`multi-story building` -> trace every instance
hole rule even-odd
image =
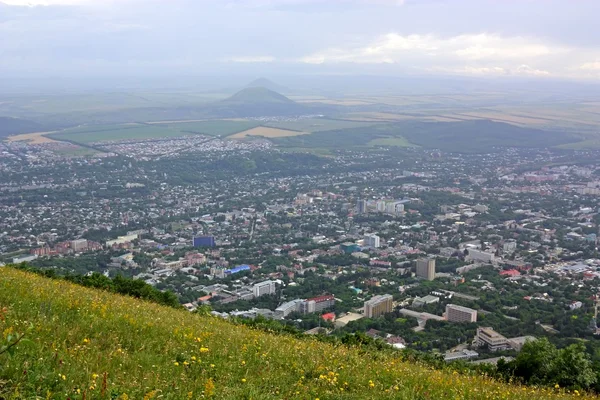
[[[476,211],[482,213],[484,213],[488,211],[489,207],[485,205],[478,204],[473,207],[473,209]]]
[[[215,241],[214,236],[200,236],[198,237],[194,237],[193,240],[193,246],[196,247],[214,247],[215,245]]]
[[[478,346],[482,347],[486,346],[491,351],[506,350],[511,347],[507,338],[495,331],[490,327],[479,327],[476,332],[475,342]]]
[[[364,235],[364,243],[365,247],[378,248],[380,247],[380,237],[374,234]]]
[[[375,296],[369,300],[364,303],[364,313],[366,317],[371,318],[376,318],[393,310],[393,299],[392,295],[387,294],[385,295],[381,295]]]
[[[344,243],[340,244],[340,250],[341,250],[346,254],[351,254],[351,253],[360,251],[360,247],[357,244],[349,242]]]
[[[255,284],[253,287],[253,293],[254,297],[259,297],[265,295],[270,295],[275,294],[276,290],[276,286],[275,282],[268,280],[269,281],[265,281]]]
[[[506,252],[513,252],[516,250],[517,246],[517,242],[514,240],[508,240],[503,243],[503,251]]]
[[[468,258],[471,260],[491,263],[495,261],[495,254],[491,252],[489,252],[473,249],[468,249]]]
[[[335,299],[333,295],[323,295],[306,300],[301,306],[301,312],[306,313],[311,313],[320,312],[335,305]]]
[[[422,307],[428,304],[440,303],[439,302],[440,298],[436,296],[428,295],[427,295],[423,297],[417,297],[413,300],[412,305],[414,307]]]
[[[399,215],[403,213],[404,211],[404,205],[402,202],[392,201],[394,202],[390,202],[386,203],[385,210],[386,213],[394,215]]]
[[[477,322],[477,311],[473,309],[457,305],[451,304],[446,305],[446,320],[450,322]]]
[[[284,318],[293,312],[297,312],[301,311],[301,306],[304,301],[300,299],[297,299],[284,303],[275,309],[275,317],[280,319]]]
[[[79,252],[86,251],[88,247],[88,243],[87,239],[79,239],[75,240],[72,240],[70,243],[71,248],[75,253]]]
[[[427,258],[417,260],[416,272],[416,276],[429,280],[435,279],[435,259],[431,258],[427,259]]]
[[[365,200],[358,200],[357,203],[357,212],[360,214],[362,214],[367,212],[367,201]]]

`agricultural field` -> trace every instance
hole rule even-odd
[[[256,121],[237,119],[233,119],[229,120],[212,120],[189,122],[174,122],[167,124],[170,128],[175,129],[181,132],[189,132],[212,136],[227,136],[251,129],[260,125],[260,123]]]
[[[201,315],[95,289],[86,288],[61,280],[53,280],[4,266],[0,275],[0,331],[4,332],[0,344],[12,342],[23,332],[26,339],[10,349],[10,354],[0,352],[0,397],[8,399],[186,399],[297,399],[301,400],[330,399],[350,400],[367,399],[503,399],[529,400],[571,398],[563,389],[541,389],[504,384],[480,375],[467,375],[437,370],[403,360],[400,353],[390,351],[367,354],[360,347],[336,346],[312,338],[268,333],[208,315]]]
[[[229,137],[232,139],[239,139],[251,136],[258,136],[268,138],[287,137],[292,136],[305,135],[310,133],[304,132],[289,130],[274,128],[264,126],[260,126],[245,131],[239,132]]]
[[[372,147],[381,146],[405,147],[415,147],[415,145],[409,142],[403,137],[391,137],[387,138],[380,138],[372,140],[368,142],[368,146]]]
[[[55,133],[52,131],[48,132],[42,132],[23,134],[16,135],[8,137],[7,140],[10,142],[24,141],[29,143],[33,145],[37,144],[52,143],[57,141],[45,135]]]
[[[67,130],[59,133],[52,134],[51,138],[58,140],[63,140],[77,143],[86,144],[98,142],[113,141],[129,139],[149,139],[175,137],[187,135],[176,129],[166,126],[139,125],[114,125],[112,128],[96,130],[91,129],[87,131],[79,131],[71,132]]]
[[[219,120],[209,121],[179,122],[144,124],[138,124],[132,123],[128,124],[108,125],[86,126],[74,128],[51,134],[50,137],[56,140],[63,140],[83,144],[130,139],[151,139],[175,137],[197,134],[216,136],[226,136],[255,127],[259,124],[253,121]]]
[[[323,118],[311,118],[307,119],[300,119],[292,121],[275,121],[266,123],[265,126],[290,130],[294,130],[304,132],[316,132],[334,130],[371,126],[376,124],[376,122],[366,121],[356,121],[338,120]]]

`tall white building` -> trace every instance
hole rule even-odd
[[[254,297],[259,297],[265,295],[270,295],[275,293],[276,291],[276,287],[275,282],[268,280],[270,281],[265,281],[258,283],[253,286],[253,291]]]
[[[365,235],[364,238],[364,243],[365,247],[378,248],[380,247],[380,237],[374,234],[369,234],[371,235]]]

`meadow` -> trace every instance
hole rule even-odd
[[[241,399],[440,399],[540,399],[573,397],[561,389],[538,389],[500,383],[484,376],[450,373],[402,360],[397,352],[364,352],[360,348],[324,343],[310,337],[301,339],[279,334],[270,334],[256,328],[234,324],[212,316],[195,314],[58,280],[52,280],[4,266],[0,271],[0,356],[0,398],[13,399],[34,398],[57,399]],[[15,343],[23,332],[25,338],[8,351],[2,345]]]

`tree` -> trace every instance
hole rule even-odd
[[[498,364],[498,372],[502,373],[509,379],[511,372],[516,377],[521,379],[528,384],[552,386],[556,384],[566,388],[575,389],[589,389],[596,381],[597,377],[592,367],[592,363],[582,342],[576,343],[559,350],[545,338],[526,342],[522,350],[513,362]]]
[[[557,348],[545,338],[526,342],[514,362],[514,374],[528,383],[535,384],[544,384],[548,382],[553,371],[553,363],[557,355]]]
[[[580,342],[569,346],[561,350],[558,357],[554,362],[555,376],[556,381],[560,386],[578,389],[587,389],[596,382],[596,375],[592,367],[592,363],[587,353],[584,345]]]

